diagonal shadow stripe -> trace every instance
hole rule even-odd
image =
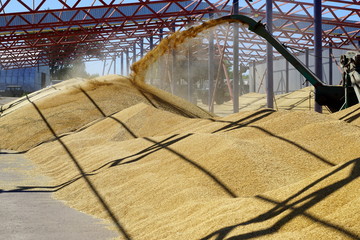
[[[292,145],[305,152],[313,156],[326,164],[330,166],[334,166],[337,165],[329,161],[323,157],[315,153],[295,142],[285,138],[277,135],[261,127],[258,126],[248,125],[256,121],[271,114],[272,113],[268,114],[265,114],[257,118],[250,120],[250,121],[243,124],[239,123],[240,122],[244,120],[242,119],[235,122],[232,122],[228,125],[220,129],[213,132],[214,133],[225,130],[225,132],[231,131],[245,127],[258,129],[259,130],[270,136],[281,140]],[[219,122],[219,119],[214,121]]]
[[[76,167],[79,172],[81,176],[85,181],[104,209],[107,213],[110,218],[117,228],[119,232],[123,235],[125,239],[130,240],[131,238],[130,236],[121,224],[108,205],[102,197],[89,178],[75,157],[67,146],[62,140],[63,139],[59,138],[54,130],[41,111],[35,103],[33,102],[27,97],[28,100],[33,106],[38,113],[41,118],[46,125],[49,130],[52,134],[54,136],[64,149]]]
[[[339,120],[343,120],[351,115],[356,112],[360,110],[360,106],[359,108],[357,108],[354,110],[350,112],[339,118]]]
[[[25,193],[32,192],[41,193],[56,192],[64,188],[81,179],[82,177],[83,176],[78,176],[74,178],[72,178],[72,179],[61,184],[60,184],[53,186],[18,186],[17,188],[9,190],[1,190],[0,188],[0,193]],[[87,176],[91,176],[96,174],[87,174]]]
[[[281,202],[276,201],[261,195],[255,197],[259,199],[275,204],[275,207],[260,215],[254,218],[244,222],[222,228],[201,239],[202,240],[209,240],[211,239],[222,240],[226,239],[237,240],[251,239],[261,237],[275,233],[292,220],[299,216],[303,216],[313,221],[338,232],[349,238],[359,240],[360,236],[355,233],[337,225],[321,219],[318,217],[305,212],[327,198],[334,193],[360,177],[360,158],[348,162],[338,167],[334,170],[320,178],[310,184]],[[277,217],[283,212],[292,210],[284,216],[278,219],[274,224],[269,227],[227,238],[227,237],[235,228],[266,221]],[[326,179],[342,170],[353,165],[351,173],[346,177],[312,192],[292,203],[289,202]]]
[[[311,151],[306,148],[295,142],[280,136],[276,135],[273,133],[263,128],[256,126],[249,126],[247,127],[255,128],[263,132],[272,137],[277,138],[296,147],[301,150],[313,156],[323,162],[330,166],[334,166],[337,164],[332,163],[319,155]]]
[[[248,116],[233,122],[231,121],[213,120],[216,122],[222,122],[229,123],[229,124],[219,129],[212,132],[213,133],[217,133],[223,131],[229,131],[234,130],[239,128],[244,127],[250,124],[260,120],[274,113],[276,111],[269,109],[263,109],[265,110],[258,111]],[[244,123],[240,123],[249,119],[250,119],[252,119]]]

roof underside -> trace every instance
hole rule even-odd
[[[0,0],[0,64],[3,69],[27,67],[46,65],[68,61],[81,57],[87,61],[92,60],[111,58],[129,50],[139,55],[144,53],[141,49],[148,50],[159,42],[161,38],[176,30],[182,29],[189,24],[209,18],[209,13],[215,13],[215,17],[231,14],[233,1],[227,0],[212,1],[208,0],[176,1],[172,0],[134,1],[98,0],[91,1],[67,0]],[[313,48],[313,4],[303,0],[273,0],[273,34],[282,42],[294,49],[300,50]],[[323,21],[323,46],[338,49],[359,49],[360,33],[360,0],[324,0],[322,5]],[[239,36],[240,44],[240,59],[245,65],[251,61],[264,59],[265,54],[265,41],[257,38],[249,32],[240,30]],[[240,1],[239,13],[265,22],[265,0],[250,1]],[[232,42],[227,40],[234,38],[232,28],[219,28],[216,32],[218,45],[226,46],[226,58],[232,58]]]

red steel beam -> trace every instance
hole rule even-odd
[[[11,1],[18,2],[24,10],[18,13],[8,13],[0,14],[0,18],[6,19],[7,24],[0,26],[0,52],[7,56],[11,56],[11,52],[17,49],[29,51],[32,47],[41,49],[52,46],[78,43],[90,45],[94,42],[103,42],[108,51],[115,51],[113,45],[123,49],[131,45],[133,41],[158,34],[159,29],[169,29],[163,33],[167,34],[175,24],[179,29],[194,19],[200,19],[204,14],[215,11],[229,13],[232,1],[219,1],[197,0],[184,7],[177,1],[172,0],[142,1],[135,3],[126,3],[114,4],[114,1],[98,1],[90,6],[83,6],[79,0],[69,4],[62,0],[56,0],[63,8],[42,10],[43,6],[51,0],[43,0],[39,2],[35,6],[31,6],[23,0],[6,0],[0,7],[0,12],[4,12]],[[274,24],[276,19],[282,19],[283,23],[279,26],[274,26],[274,34],[288,45],[299,49],[310,48],[313,44],[313,34],[312,29],[313,19],[310,11],[314,4],[306,2],[289,0],[274,0]],[[323,32],[323,42],[332,43],[333,47],[346,49],[348,44],[358,47],[356,42],[359,40],[360,28],[359,21],[349,23],[348,19],[354,15],[360,16],[360,10],[356,7],[360,4],[358,0],[327,0],[323,5],[323,12],[334,17],[330,19],[324,18],[323,23],[332,27]],[[247,33],[240,33],[243,44],[243,53],[249,54],[250,58],[263,55],[262,50],[265,42],[255,43]],[[257,0],[252,3],[243,1],[244,6],[240,9],[240,13],[252,16],[257,15],[263,19],[265,15],[265,6],[264,1]],[[137,9],[128,16],[121,8],[132,6]],[[164,5],[162,9],[156,11],[151,7],[160,2]],[[209,3],[209,9],[198,9],[201,3]],[[90,10],[103,11],[103,15],[99,18]],[[182,11],[173,12],[169,10],[172,4]],[[51,60],[42,54],[38,54],[40,61]],[[53,16],[53,22],[44,22],[46,16]],[[63,20],[62,15],[72,13],[72,17]],[[347,15],[341,16],[336,11],[347,11]],[[359,29],[349,32],[346,28],[350,27]],[[139,14],[146,9],[152,14]],[[341,3],[345,6],[333,5],[330,3]],[[225,50],[231,59],[231,50]],[[103,52],[110,56],[112,52]],[[81,55],[81,48],[77,54]],[[97,34],[96,38],[91,37]],[[131,43],[127,42],[131,38]]]

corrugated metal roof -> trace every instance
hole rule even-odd
[[[158,12],[165,12],[160,10],[166,9],[166,13],[177,13],[183,10],[179,5],[190,11],[197,7],[197,10],[207,9],[207,8],[211,7],[208,3],[202,2],[197,6],[197,3],[190,1],[183,1],[175,3],[162,3],[148,4],[148,7],[142,6],[137,5],[117,7],[120,12],[104,8],[88,9],[90,15],[97,19],[101,19],[105,14],[105,18],[118,18],[126,16],[145,16],[152,15],[153,11]],[[28,25],[28,22],[33,23],[38,23],[41,21],[42,24],[60,22],[53,14],[39,13],[35,14],[28,13],[21,16],[26,19],[26,21],[17,15],[9,26],[15,26]],[[78,11],[75,10],[71,11],[56,12],[55,15],[62,19],[65,23],[73,19],[74,21],[89,20],[93,20],[87,13],[87,11]],[[0,16],[0,27],[4,27],[10,19],[9,17]],[[305,28],[311,24],[307,22],[298,22],[296,23],[299,28]],[[344,29],[348,32],[357,31],[358,27],[349,27],[345,26]],[[277,26],[281,26],[286,20],[278,19],[273,23]],[[333,25],[324,24],[323,27],[324,31],[332,29]],[[240,12],[249,14],[251,9],[245,8]],[[340,34],[344,32],[339,29],[336,29],[333,34]],[[230,6],[227,6],[226,10],[230,12]],[[333,20],[329,18],[322,18],[325,20]],[[205,18],[210,17],[206,13]],[[300,17],[304,15],[295,15]],[[311,27],[308,31],[312,31]],[[347,21],[350,22],[356,23],[353,21]],[[287,27],[292,29],[292,26]],[[146,16],[145,18],[142,20],[146,20]],[[47,15],[44,19],[45,14]],[[149,8],[153,10],[152,12]],[[274,14],[276,14],[275,10]]]
[[[154,11],[161,13],[165,11],[160,11],[166,7],[166,14],[167,13],[177,13],[184,10],[179,6],[181,6],[189,11],[196,9],[201,10],[211,7],[208,3],[202,2],[197,6],[193,1],[183,1],[175,3],[162,3],[148,4],[148,7],[142,6],[138,6],[134,5],[130,6],[124,6],[116,8],[120,11],[109,10],[108,8],[104,8],[88,9],[89,13],[88,15],[87,11],[60,11],[55,13],[59,18],[66,22],[72,20],[88,20],[92,19],[89,15],[90,15],[97,19],[104,18],[114,18],[126,16],[144,16],[153,14]],[[30,13],[21,15],[24,19],[18,16],[11,22],[10,26],[27,25],[27,21],[31,23],[39,23],[41,20],[41,24],[48,23],[60,22],[53,14],[41,13],[32,14]],[[11,18],[4,16],[0,16],[0,26],[4,27]],[[149,8],[153,10],[152,12]],[[44,18],[45,14],[47,16]]]

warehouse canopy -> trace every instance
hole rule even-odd
[[[62,0],[53,1],[47,0],[0,0],[0,42],[1,66],[5,69],[26,67],[43,65],[76,59],[80,57],[86,60],[108,59],[131,50],[134,59],[150,49],[171,32],[185,27],[195,21],[204,20],[214,17],[231,14],[233,1],[227,0],[218,1],[202,0],[182,1],[166,0],[143,1],[145,0],[131,1],[99,0],[90,1],[70,0],[66,1]],[[323,37],[324,47],[347,49],[359,49],[360,29],[360,3],[356,0],[331,0],[323,2]],[[307,1],[273,0],[274,17],[273,26],[275,36],[290,47],[297,49],[312,48],[313,44],[313,4]],[[246,63],[254,59],[260,60],[264,58],[265,41],[254,41],[253,37],[240,31],[238,38],[241,40],[241,60]],[[266,5],[264,0],[251,1],[240,1],[240,13],[264,22]],[[233,39],[232,30],[228,28],[229,33],[224,33],[224,30],[218,31],[218,39],[223,46],[225,36]],[[231,41],[227,47],[226,53],[228,58],[232,57]]]

